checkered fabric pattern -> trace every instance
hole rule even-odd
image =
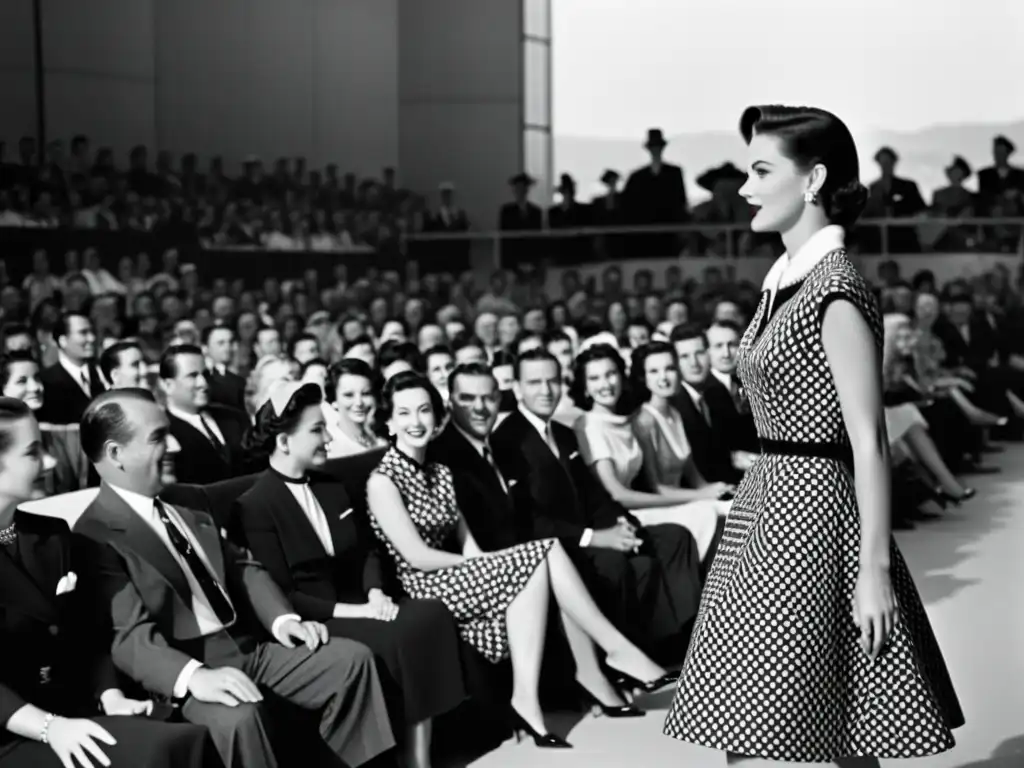
[[[895,542],[891,542],[891,576],[901,615],[891,640],[875,664],[861,651],[851,609],[857,576],[860,525],[851,470],[835,459],[765,454],[756,461],[739,487],[705,589],[689,652],[663,731],[678,739],[739,754],[778,760],[824,762],[847,756],[907,758],[937,754],[955,745],[951,729],[964,723],[960,706],[916,588]],[[837,392],[821,340],[821,320],[828,302],[840,298],[852,302],[867,320],[881,354],[882,326],[876,300],[843,251],[834,251],[817,264],[789,299],[766,318],[769,297],[766,291],[740,345],[738,369],[760,435],[773,440],[848,444]]]
[[[553,539],[532,541],[467,561],[459,565],[428,572],[416,569],[403,558],[388,538],[371,512],[370,521],[374,531],[395,563],[401,584],[410,597],[418,599],[441,599],[457,621],[461,637],[494,664],[508,657],[506,609],[523,589],[554,543]],[[421,466],[392,446],[375,471],[390,479],[399,490],[408,514],[424,542],[430,547],[443,550],[455,535],[460,517],[455,496],[451,471],[447,466],[434,463]]]

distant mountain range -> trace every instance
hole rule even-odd
[[[878,177],[878,168],[872,157],[881,146],[891,146],[901,156],[896,174],[916,180],[926,201],[930,202],[933,190],[947,184],[944,169],[958,153],[976,170],[991,164],[991,143],[994,136],[1004,134],[1018,146],[1017,162],[1024,153],[1024,120],[1005,124],[939,125],[911,132],[873,131],[855,137],[859,149],[863,182],[868,183]],[[564,136],[556,135],[554,139],[555,186],[560,173],[569,173],[576,179],[581,199],[588,200],[602,189],[598,179],[606,169],[614,169],[626,177],[630,171],[648,162],[642,136],[635,140]],[[670,137],[665,159],[682,166],[691,202],[705,199],[710,195],[696,184],[696,178],[709,168],[730,161],[742,168],[746,150],[738,131],[687,134]]]

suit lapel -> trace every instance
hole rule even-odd
[[[104,483],[94,504],[105,513],[102,521],[114,534],[112,541],[135,553],[161,576],[174,590],[190,611],[194,598],[184,573],[160,537],[131,508],[119,495]]]
[[[340,482],[332,481],[321,478],[310,478],[310,490],[323,511],[326,518],[334,548],[336,554],[345,551],[351,547],[352,532],[356,521],[351,518],[355,513],[344,487]],[[310,531],[319,545],[318,538],[309,526]],[[342,515],[347,516],[342,521]]]
[[[214,570],[214,574],[220,584],[226,588],[226,580],[225,567],[219,532],[208,517],[186,508],[174,506],[175,510],[194,536],[206,558]]]

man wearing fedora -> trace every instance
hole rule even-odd
[[[631,172],[625,187],[624,198],[628,220],[631,225],[643,226],[679,224],[687,220],[689,211],[682,170],[679,166],[664,162],[663,155],[667,142],[661,129],[653,128],[648,131],[645,147],[650,155],[650,164]],[[678,256],[680,239],[677,233],[632,236],[629,241],[630,255],[635,257],[656,256]]]
[[[588,227],[592,225],[591,206],[576,201],[576,182],[570,174],[561,174],[560,183],[557,189],[561,196],[560,202],[548,208],[548,221],[550,229],[576,229]],[[579,264],[592,259],[593,253],[593,238],[588,236],[573,236],[553,239],[551,246],[551,254],[559,265]]]
[[[1024,172],[1021,168],[1010,165],[1009,158],[1015,151],[1015,144],[1005,136],[999,134],[993,141],[993,153],[994,165],[980,170],[978,174],[979,197],[987,213],[1001,198],[1014,198],[1019,201],[1024,195]]]
[[[890,147],[884,146],[879,149],[874,158],[880,168],[881,176],[869,186],[869,196],[863,218],[909,218],[917,216],[927,209],[916,182],[895,175],[895,168],[900,156]],[[888,227],[888,253],[913,253],[920,252],[920,245],[915,227]],[[869,229],[872,244],[881,249],[881,231]]]
[[[950,165],[944,170],[950,184],[935,190],[932,202],[932,212],[936,217],[950,219],[972,217],[976,215],[977,201],[975,195],[962,185],[972,174],[972,168],[962,156],[955,156]],[[957,252],[969,249],[975,244],[974,227],[937,225],[942,228],[935,234],[934,250],[946,252]]]
[[[729,161],[703,173],[697,179],[697,185],[711,193],[711,199],[696,205],[692,213],[694,222],[706,224],[720,224],[724,225],[746,223],[750,221],[749,204],[738,193],[746,178],[746,174]],[[699,242],[699,253],[713,252],[718,255],[728,255],[735,254],[740,246],[741,238],[745,240],[748,233],[744,231],[733,233],[731,241],[728,233],[722,232],[702,232],[697,235]]]
[[[592,226],[603,228],[619,228],[628,224],[623,198],[618,188],[618,184],[621,177],[617,171],[608,168],[599,179],[606,189],[605,194],[595,197],[591,203]],[[600,259],[607,260],[622,260],[626,254],[626,238],[622,235],[603,235],[598,237],[595,245]]]
[[[499,215],[499,231],[513,233],[539,231],[543,228],[543,211],[528,199],[529,191],[537,181],[526,172],[520,172],[508,180],[513,192],[513,201],[505,204],[501,207]],[[501,267],[519,272],[528,264],[535,266],[543,257],[543,241],[539,238],[517,237],[503,240],[501,244]]]
[[[469,222],[466,213],[455,202],[455,186],[450,182],[443,182],[438,187],[439,205],[437,209],[427,214],[424,223],[424,231],[432,233],[464,233],[469,231]],[[469,269],[470,243],[469,239],[454,239],[420,243],[421,246],[427,246],[431,258],[427,261],[433,272],[451,272],[457,274]]]

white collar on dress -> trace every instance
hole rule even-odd
[[[776,291],[798,283],[808,275],[820,261],[835,250],[845,249],[845,230],[840,225],[827,225],[813,234],[791,259],[787,252],[779,257],[769,271],[762,286],[762,290]]]

